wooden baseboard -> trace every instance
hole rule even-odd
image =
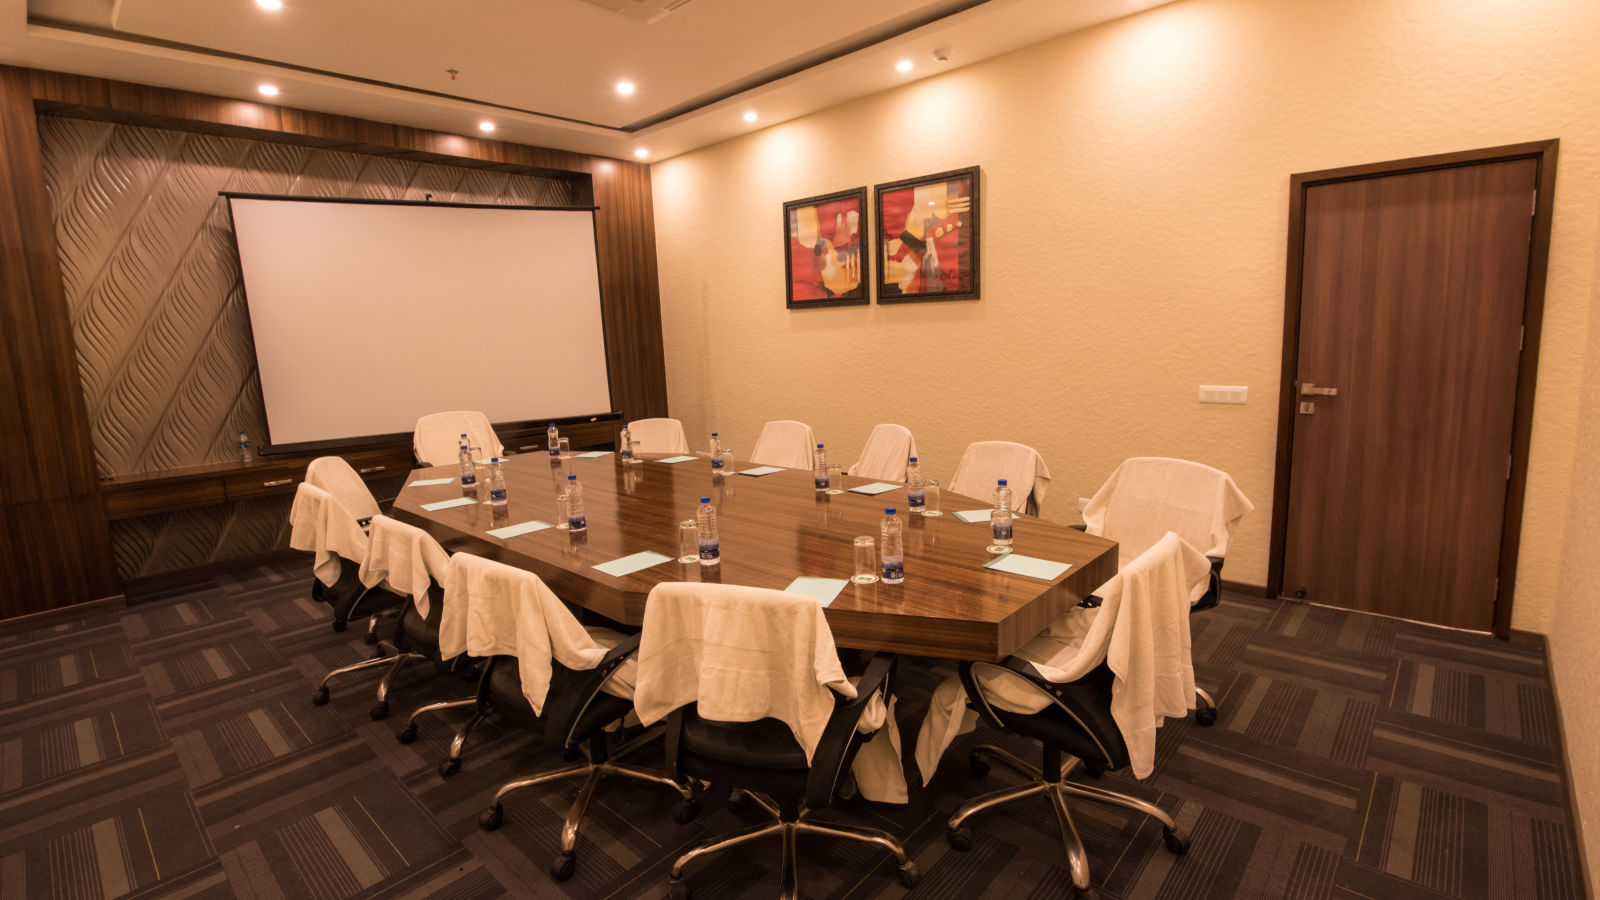
[[[119,594],[109,597],[27,614],[0,620],[0,635],[7,635],[50,627],[94,615],[120,611],[127,607],[125,595]]]
[[[1224,591],[1258,597],[1271,598],[1272,594],[1265,586],[1226,580],[1221,580],[1221,586]]]
[[[1553,675],[1554,667],[1550,657],[1548,640],[1542,635],[1538,635],[1544,646],[1552,698],[1556,711],[1558,745],[1560,749],[1568,818],[1572,828],[1576,847],[1577,860],[1584,885],[1584,896],[1592,899],[1596,896],[1583,834],[1584,825],[1578,813],[1578,807],[1568,750],[1568,732],[1566,728],[1559,693],[1559,688]]]

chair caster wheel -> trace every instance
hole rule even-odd
[[[954,850],[964,852],[971,848],[971,831],[965,826],[947,829],[947,841]]]
[[[1095,888],[1091,887],[1083,889],[1074,889],[1073,896],[1075,900],[1098,900],[1099,895]]]
[[[673,820],[680,825],[689,823],[695,819],[701,811],[698,799],[688,801],[681,801],[675,805],[672,814]]]
[[[335,632],[340,633],[344,632],[347,628],[348,623],[345,621],[336,619],[332,623],[332,630]]]
[[[364,642],[369,645],[376,645],[379,639],[377,633],[373,631],[368,631],[364,637]]]
[[[575,853],[565,853],[559,855],[552,863],[550,869],[550,876],[558,882],[570,879],[575,872],[576,865]]]
[[[478,821],[481,828],[486,831],[495,831],[503,824],[503,807],[497,804],[480,814]]]
[[[329,689],[324,686],[318,688],[314,693],[311,700],[312,704],[316,706],[324,706],[328,704],[330,698]]]
[[[689,900],[691,893],[686,881],[678,880],[668,882],[668,894],[669,900]]]
[[[914,861],[908,860],[904,866],[900,867],[899,872],[899,878],[904,887],[908,889],[915,888],[920,880],[920,873]]]
[[[1205,727],[1210,727],[1216,722],[1217,716],[1216,709],[1207,707],[1207,708],[1196,709],[1194,716],[1196,724]]]
[[[444,760],[438,767],[438,772],[441,777],[447,778],[457,773],[461,767],[461,760],[458,758]]]
[[[981,757],[976,751],[969,755],[969,766],[973,774],[977,777],[984,777],[988,775],[992,769],[991,764]]]
[[[410,744],[416,740],[418,733],[418,727],[414,722],[406,726],[397,736],[399,741],[403,744]]]
[[[1177,856],[1184,856],[1190,845],[1190,839],[1181,832],[1163,829],[1163,841],[1167,850]]]
[[[387,717],[389,713],[389,704],[386,702],[380,702],[369,711],[370,717],[374,720],[381,720]]]

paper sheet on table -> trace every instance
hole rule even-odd
[[[848,579],[836,579],[813,577],[798,577],[786,587],[784,591],[802,594],[815,598],[823,608],[830,605],[844,587],[849,583]]]
[[[781,467],[764,466],[740,471],[738,474],[753,476],[757,477],[784,471]]]
[[[604,563],[592,567],[611,576],[620,577],[673,560],[674,558],[650,551],[645,551]]]
[[[872,495],[876,495],[899,488],[902,485],[877,482],[855,487],[849,489],[850,492]]]
[[[457,481],[457,478],[451,477],[442,478],[418,480],[410,482],[407,486],[414,487],[429,486],[447,484]]]
[[[1069,564],[1009,553],[988,562],[984,567],[996,570],[1046,580],[1053,580],[1069,569]]]
[[[611,451],[592,451],[578,454],[577,454],[576,458],[596,458],[609,455],[613,452]]]
[[[475,499],[470,497],[461,497],[453,499],[424,504],[420,508],[429,511],[435,511],[473,504],[479,502]]]
[[[554,527],[549,523],[538,520],[532,520],[525,522],[490,530],[486,533],[499,539],[505,539]]]
[[[983,522],[989,521],[993,510],[991,509],[959,511],[953,513],[964,522],[970,523]]]
[[[673,464],[695,460],[697,458],[693,456],[683,456],[681,455],[657,460],[657,462],[664,463]]]

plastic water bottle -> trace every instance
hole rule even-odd
[[[247,464],[253,462],[253,455],[247,435],[245,431],[241,429],[238,433],[238,448],[241,462]]]
[[[567,487],[568,515],[568,528],[570,534],[586,531],[586,520],[582,498],[582,489],[575,474],[569,474]]]
[[[627,427],[623,427],[620,436],[620,456],[624,464],[632,463],[633,453],[631,446],[631,433]]]
[[[718,432],[711,433],[710,443],[711,465],[713,474],[722,474],[724,470],[725,462]]]
[[[925,483],[918,457],[913,456],[908,459],[906,474],[908,497],[908,514],[921,515],[925,509]]]
[[[829,481],[825,449],[823,443],[817,443],[814,459],[814,477],[815,491],[820,493],[826,491],[829,487]]]
[[[997,483],[997,487],[994,494],[994,509],[998,510],[1003,506],[1009,510],[1011,507],[1011,492],[1005,478],[1000,478]]]
[[[468,437],[463,432],[459,439],[460,443],[458,456],[461,472],[461,484],[463,488],[475,487],[476,481],[474,462],[468,442]]]
[[[711,505],[710,496],[703,496],[696,513],[696,518],[699,534],[699,561],[702,566],[715,566],[720,564],[720,546],[717,528],[717,509]]]
[[[490,465],[488,477],[489,502],[492,507],[503,508],[507,505],[507,494],[501,458],[495,457],[490,459]]]
[[[996,491],[996,508],[991,514],[993,544],[989,549],[993,552],[1001,553],[1010,551],[1013,541],[1013,530],[1014,516],[1010,507],[1011,495],[1005,479],[1000,479]]]
[[[551,422],[548,426],[547,431],[548,450],[549,454],[552,458],[559,458],[560,454],[559,443],[559,433],[555,423]]]
[[[880,531],[881,563],[881,579],[886,584],[901,584],[904,579],[902,525],[901,520],[896,516],[896,507],[887,507]]]

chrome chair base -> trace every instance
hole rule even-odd
[[[1195,722],[1202,726],[1210,726],[1215,723],[1218,713],[1218,705],[1209,693],[1203,688],[1196,686],[1195,690],[1197,702],[1195,713]]]

